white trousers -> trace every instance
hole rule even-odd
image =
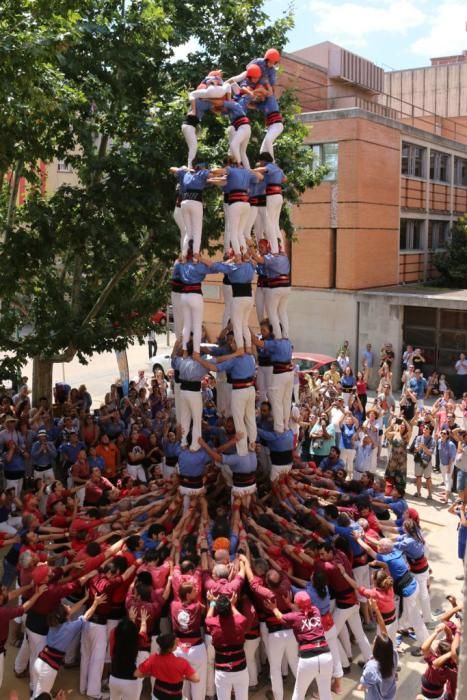
[[[237,451],[239,455],[246,455],[248,452],[248,445],[256,442],[257,435],[257,431],[255,407],[255,387],[251,386],[243,389],[232,389],[231,401],[232,415],[237,433],[241,432],[245,435],[236,445]]]
[[[274,335],[277,339],[289,337],[289,325],[287,309],[290,292],[290,287],[280,287],[276,288],[265,288],[265,297],[266,313],[273,328]]]
[[[451,466],[449,469],[449,465],[444,465],[440,463],[440,468],[441,472],[447,497],[451,493],[452,487],[452,474],[453,470]]]
[[[267,645],[267,651],[270,668],[271,685],[275,700],[283,700],[283,682],[281,668],[282,659],[285,655],[290,668],[295,677],[297,676],[298,656],[298,645],[292,630],[290,629],[286,629],[269,633]]]
[[[222,287],[223,293],[224,307],[222,321],[222,327],[223,329],[227,327],[229,321],[232,317],[232,289],[231,285],[223,284]]]
[[[50,693],[55,682],[58,672],[47,663],[41,659],[37,658],[34,665],[35,684],[33,688],[33,697],[39,696],[42,693]]]
[[[292,468],[292,464],[284,465],[279,465],[271,464],[271,476],[270,476],[272,483],[281,477],[281,476],[290,472]]]
[[[215,683],[217,698],[217,700],[231,700],[232,692],[233,691],[235,695],[235,700],[248,700],[248,687],[249,681],[248,670],[244,669],[240,671],[230,672],[221,671],[216,669],[215,672]]]
[[[183,213],[181,206],[175,206],[173,214],[173,218],[179,229],[180,233],[180,251],[182,252],[184,248],[185,243],[186,232],[186,228]],[[188,243],[185,244],[188,246]]]
[[[266,206],[257,207],[257,213],[253,228],[254,233],[257,241],[265,237],[265,235],[267,224],[267,213]]]
[[[283,240],[279,221],[283,202],[283,198],[282,194],[266,195],[266,209],[267,213],[266,226],[266,236],[270,244],[272,253],[277,253],[279,250],[279,240],[283,246]]]
[[[274,158],[274,151],[273,146],[275,141],[284,129],[283,123],[278,122],[270,125],[267,129],[266,134],[261,145],[260,149],[260,153],[267,152]]]
[[[351,474],[353,471],[353,467],[355,456],[356,450],[352,449],[342,448],[341,451],[341,458],[345,464],[345,468],[348,474]]]
[[[243,232],[243,236],[246,240],[251,239],[252,229],[257,217],[258,207],[250,205],[250,211],[247,219],[245,224],[245,228]]]
[[[224,202],[223,206],[224,216],[224,253],[228,253],[230,246],[230,236],[229,221],[229,217],[230,205]]]
[[[249,685],[250,687],[258,685],[258,662],[259,646],[261,641],[260,637],[254,639],[246,639],[244,645],[245,654],[247,663],[247,667],[249,679]]]
[[[202,99],[212,99],[221,98],[225,96],[231,94],[231,84],[226,82],[221,85],[211,85],[206,88],[197,89],[191,92],[189,96],[189,100]]]
[[[231,134],[229,146],[230,153],[234,161],[239,164],[241,163],[244,167],[248,169],[251,167],[246,153],[248,144],[251,136],[251,126],[248,124],[242,124],[236,130],[235,128],[231,130]]]
[[[422,645],[429,635],[421,614],[419,604],[419,586],[417,581],[416,590],[409,596],[403,598],[403,613],[400,621],[399,622],[401,628],[408,626],[413,627],[418,642]]]
[[[340,658],[337,634],[335,624],[329,630],[325,632],[325,637],[331,652],[333,665],[332,666],[332,674],[333,678],[339,678],[343,677],[343,671],[341,662]]]
[[[418,585],[418,602],[422,615],[424,623],[426,624],[432,621],[432,617],[430,595],[428,587],[430,576],[429,570],[418,574],[413,573],[413,575]]]
[[[273,370],[272,366],[261,366],[257,365],[257,381],[258,397],[260,402],[268,400],[269,391],[272,375]]]
[[[192,167],[192,162],[195,157],[197,152],[198,142],[197,138],[196,127],[192,125],[188,124],[182,124],[181,130],[187,144],[188,148],[188,167]]]
[[[265,287],[256,287],[255,296],[255,300],[256,312],[259,325],[265,317],[265,310],[266,306],[265,301]]]
[[[200,353],[200,348],[202,332],[203,312],[203,298],[202,294],[192,293],[181,294],[181,303],[183,311],[183,330],[182,334],[183,342],[183,349],[185,350],[192,333],[193,347],[194,351]]]
[[[368,564],[354,568],[352,572],[356,582],[360,586],[366,588],[370,588],[371,584],[370,569]],[[357,598],[360,603],[365,603],[369,601],[365,596],[361,596],[357,591]]]
[[[26,627],[22,645],[21,646],[15,659],[14,669],[16,673],[21,673],[25,671],[29,662],[30,676],[30,685],[31,689],[34,689],[36,681],[36,677],[34,667],[39,654],[44,648],[46,645],[46,635],[41,635],[33,632]]]
[[[180,408],[181,404],[180,393],[180,383],[176,382],[174,382],[174,390],[175,410],[177,423],[180,423]]]
[[[276,374],[272,374],[268,392],[269,400],[271,404],[274,422],[274,431],[281,433],[288,430],[291,408],[293,388],[293,371]]]
[[[237,297],[233,296],[231,302],[231,317],[235,341],[238,348],[242,348],[245,343],[245,347],[251,347],[251,336],[249,326],[250,313],[251,313],[253,306],[253,296],[243,296]]]
[[[130,475],[133,480],[138,480],[141,482],[146,483],[147,481],[146,474],[144,468],[141,464],[132,464],[128,462],[127,467],[128,474]]]
[[[182,338],[183,328],[183,307],[181,303],[181,294],[178,292],[171,292],[171,298],[173,311],[174,323],[174,329],[176,337],[180,340]]]
[[[45,481],[46,482],[51,482],[55,480],[55,477],[53,467],[49,467],[51,468],[41,471],[39,471],[34,469],[33,472],[33,478],[35,479],[39,479],[39,478]]]
[[[198,440],[201,436],[202,424],[202,412],[203,406],[202,399],[202,395],[200,391],[196,391],[180,390],[180,422],[182,429],[182,439],[181,443],[184,448],[187,444],[187,436],[190,430],[190,425],[192,420],[192,434],[191,449],[196,452],[200,448]]]
[[[331,700],[332,658],[330,651],[310,658],[299,658],[296,679],[293,693],[292,700],[304,700],[307,691],[312,682],[316,679],[318,690],[318,696],[320,700]]]
[[[141,680],[137,679],[132,680],[128,679],[121,679],[110,675],[109,682],[110,700],[139,700],[142,685]]]
[[[229,205],[229,226],[230,244],[236,254],[240,254],[242,247],[246,252],[246,242],[243,237],[243,233],[248,216],[250,207],[249,203],[240,201]]]
[[[5,489],[6,490],[13,488],[15,489],[15,496],[19,498],[20,498],[23,488],[23,483],[24,479],[22,478],[18,478],[20,479],[6,479],[5,482],[6,482]]]
[[[175,652],[176,656],[186,659],[199,675],[200,679],[199,683],[192,683],[188,681],[184,681],[183,692],[183,697],[193,700],[204,700],[206,693],[207,671],[207,653],[205,644],[202,643],[191,647],[184,651],[182,646],[178,646]]]
[[[186,229],[182,251],[183,255],[186,255],[188,251],[188,244],[189,240],[193,239],[193,253],[199,253],[201,244],[203,217],[203,206],[202,202],[193,200],[183,200],[181,204],[182,213]]]
[[[347,622],[352,632],[359,647],[365,662],[369,660],[372,654],[371,647],[363,629],[361,619],[359,613],[359,606],[355,605],[348,608],[342,608],[336,607],[332,614],[334,621],[337,635],[339,635]],[[348,654],[344,652],[341,644],[339,644],[339,651],[341,655],[341,664],[348,667]]]
[[[106,653],[107,641],[107,632],[106,625],[101,625],[87,621],[84,623],[81,640],[80,688],[81,694],[97,698],[101,696],[101,685]]]

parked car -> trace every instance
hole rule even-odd
[[[320,375],[321,376],[330,369],[332,363],[336,363],[336,358],[327,355],[316,353],[302,353],[298,352],[292,354],[292,361],[295,366],[298,366],[299,372],[300,385],[304,387],[305,381],[305,375],[310,374],[314,370],[318,370]]]

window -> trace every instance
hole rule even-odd
[[[456,185],[467,186],[467,159],[456,157],[454,165],[454,180]]]
[[[428,224],[428,249],[433,250],[445,248],[450,236],[450,222],[448,221],[430,220]]]
[[[421,147],[414,144],[404,143],[402,145],[402,151],[401,170],[402,174],[415,177],[425,177],[426,148]]]
[[[413,219],[401,219],[400,224],[400,250],[418,250],[422,249],[422,242],[423,220]]]
[[[448,154],[432,150],[430,151],[430,180],[445,182],[450,182],[450,157]]]
[[[315,158],[315,162],[317,166],[325,165],[329,168],[329,172],[323,179],[327,181],[333,181],[337,179],[338,159],[338,143],[322,143],[324,144],[313,145],[312,147]]]
[[[57,166],[57,172],[66,173],[72,173],[73,171],[71,164],[65,161],[58,161]]]

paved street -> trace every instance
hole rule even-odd
[[[429,559],[433,573],[431,589],[432,597],[432,609],[446,609],[447,603],[444,597],[448,594],[454,594],[460,599],[463,585],[454,578],[461,570],[457,555],[456,518],[447,514],[447,507],[440,504],[435,495],[435,501],[428,505],[424,501],[411,497],[414,492],[413,477],[409,476],[408,497],[409,504],[419,510],[429,546]],[[114,354],[108,353],[94,357],[88,366],[80,365],[77,361],[65,366],[65,379],[72,387],[85,382],[94,399],[94,408],[99,406],[109,386],[118,376],[117,364]],[[420,689],[420,674],[423,670],[423,664],[419,659],[412,657],[408,652],[402,655],[398,697],[403,698],[414,698]],[[8,697],[6,693],[14,688],[18,690],[20,700],[25,700],[29,697],[27,683],[24,679],[17,680],[12,673],[12,667],[17,650],[9,646],[5,664],[5,677],[1,696],[2,700]],[[147,346],[136,345],[128,350],[130,378],[134,376],[139,368],[147,368]],[[60,671],[58,686],[65,689],[69,692],[69,700],[77,700],[82,697],[78,691],[78,671]],[[344,679],[345,691],[341,697],[345,699],[363,697],[356,689],[360,668],[354,663],[352,675]],[[158,337],[159,352],[167,350],[165,334]],[[61,364],[55,368],[54,380],[63,381]],[[252,698],[262,700],[268,687],[264,685]],[[292,685],[289,681],[286,687],[285,700],[291,697]],[[413,458],[409,456],[409,475],[413,473]],[[440,475],[434,474],[434,481],[437,488],[441,482]],[[151,696],[147,687],[142,697],[146,700]],[[26,373],[31,378],[31,370],[28,366]]]

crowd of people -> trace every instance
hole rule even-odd
[[[381,385],[374,402],[367,401],[367,383],[372,381],[370,346],[355,377],[345,343],[328,373],[310,373],[302,389],[296,384],[287,314],[290,264],[277,228],[285,176],[265,149],[255,172],[237,163],[204,173],[194,150],[190,171],[177,169],[182,198],[181,256],[174,265],[172,297],[177,338],[168,375],[159,370],[149,380],[141,370],[125,395],[114,384],[97,410],[85,386],[57,393],[58,405],[52,406],[44,396],[32,407],[26,381],[15,396],[2,396],[0,445],[5,485],[0,497],[0,543],[4,549],[0,617],[0,687],[10,626],[18,650],[13,663],[15,675],[28,678],[33,700],[47,700],[60,681],[61,666],[79,667],[79,692],[91,699],[138,700],[149,685],[156,700],[245,698],[263,688],[270,699],[284,700],[284,677],[291,676],[294,700],[303,700],[314,681],[321,700],[343,692],[343,677],[360,666],[360,686],[368,699],[397,697],[397,673],[406,647],[426,662],[420,685],[420,698],[455,700],[462,608],[451,596],[449,610],[435,620],[430,599],[430,569],[420,515],[405,499],[408,451],[414,452],[417,495],[425,485],[432,498],[431,464],[438,459],[449,509],[458,520],[459,558],[464,559],[467,534],[466,506],[467,434],[456,422],[456,403],[446,391],[431,412],[423,405],[427,390],[412,358],[407,364],[402,403],[398,407],[391,389],[391,349],[386,347],[380,368]],[[201,190],[210,180],[226,185],[226,259],[219,263],[199,256]],[[220,271],[224,276],[224,324],[217,343],[206,347],[201,342],[203,315],[202,282],[206,274]],[[259,78],[264,90],[273,96],[272,64],[275,53],[253,62],[237,81]],[[220,97],[212,88],[226,88],[207,81],[192,95],[193,101]],[[257,274],[256,305],[260,334],[249,328],[253,304],[252,283]],[[266,180],[265,193],[252,195],[248,188]],[[386,471],[381,471],[381,449],[388,447]],[[235,138],[231,139],[231,157],[235,157]],[[454,467],[460,472],[453,487]],[[256,226],[256,246],[250,232]]]

